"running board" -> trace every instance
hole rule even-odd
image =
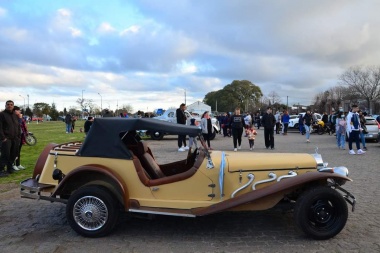
[[[151,214],[164,215],[172,216],[189,217],[196,217],[196,215],[192,214],[190,210],[179,209],[161,208],[140,207],[139,207],[138,209],[134,208],[131,208],[127,211],[137,213]]]

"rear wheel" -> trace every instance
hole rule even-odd
[[[96,186],[86,186],[79,189],[72,194],[69,199],[66,208],[66,215],[69,223],[73,230],[74,230],[79,234],[86,237],[99,237],[104,236],[110,233],[116,224],[119,216],[118,204],[113,195],[105,188]]]
[[[299,128],[299,124],[297,123],[295,123],[294,126],[295,129],[298,129]]]
[[[302,194],[300,198],[296,202],[294,213],[295,220],[299,228],[309,237],[319,240],[323,240],[331,238],[338,234],[345,226],[348,216],[348,210],[346,201],[338,191],[326,186],[319,186],[309,190]]]
[[[161,132],[155,131],[151,131],[150,136],[151,134],[151,139],[156,140],[162,140],[164,136],[165,135]]]

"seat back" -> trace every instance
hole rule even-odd
[[[165,175],[161,170],[159,166],[151,154],[151,153],[146,143],[146,142],[139,141],[137,145],[137,156],[140,160],[141,164],[148,174],[152,179],[156,179],[160,178],[165,177]]]

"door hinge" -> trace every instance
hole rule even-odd
[[[214,184],[209,184],[208,187],[215,188],[216,185]]]
[[[209,194],[208,197],[214,198],[215,196],[215,194]]]

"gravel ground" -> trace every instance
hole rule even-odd
[[[263,131],[259,129],[254,152],[291,152],[299,152],[314,153],[315,146],[319,146],[319,151],[330,166],[344,165],[350,169],[350,176],[354,181],[343,186],[358,198],[355,213],[350,212],[348,221],[343,231],[334,238],[324,241],[317,241],[306,238],[295,226],[292,214],[273,210],[260,212],[226,213],[197,218],[186,218],[158,216],[153,219],[143,219],[123,216],[114,232],[107,237],[94,239],[81,237],[71,230],[66,220],[64,204],[20,198],[19,191],[14,184],[1,186],[0,201],[0,252],[166,252],[331,252],[380,252],[380,222],[377,216],[380,212],[379,161],[380,143],[367,143],[368,152],[361,156],[348,156],[348,151],[338,150],[335,144],[335,137],[326,135],[312,135],[310,144],[305,143],[305,137],[294,132],[285,136],[275,135],[275,151],[264,149]],[[175,138],[168,136],[161,141],[150,141],[150,145],[157,160],[162,163],[179,159],[187,154],[177,152]],[[212,142],[212,148],[220,150],[232,150],[232,138],[224,138],[219,134]],[[247,139],[243,138],[243,151],[249,152]]]

